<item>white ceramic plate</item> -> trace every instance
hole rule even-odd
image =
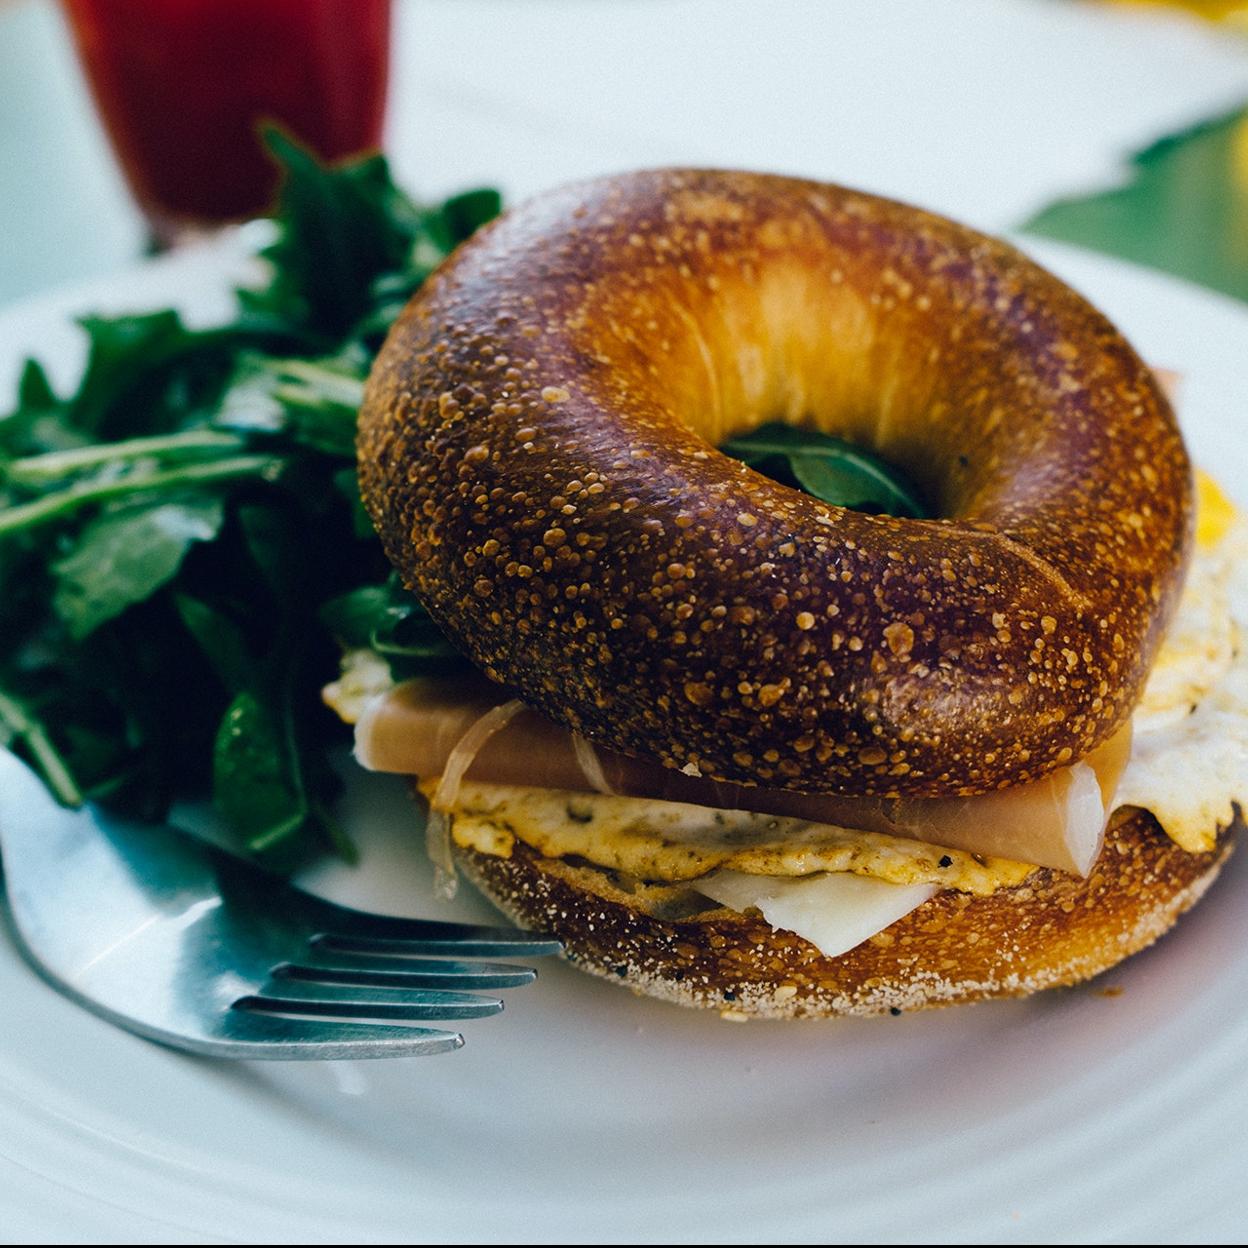
[[[0,933],[0,1236],[6,1240],[176,1241],[819,1241],[830,1242],[1241,1241],[1248,1218],[1242,1147],[1248,1110],[1248,861],[1241,857],[1174,935],[1095,985],[1013,1002],[865,1022],[735,1025],[647,1000],[552,962],[537,985],[512,994],[503,1017],[466,1025],[467,1047],[450,1057],[356,1064],[222,1064],[177,1055],[121,1033],[70,1005],[34,977]],[[1106,308],[1150,360],[1187,374],[1182,413],[1194,454],[1248,504],[1248,311],[1226,299],[1100,258],[1048,246],[1032,250]],[[68,381],[80,354],[68,313],[91,306],[140,307],[175,301],[210,316],[220,305],[223,273],[239,256],[238,242],[150,265],[119,281],[0,315],[0,393],[24,350],[38,349]],[[311,883],[341,900],[401,912],[486,918],[487,906],[469,896],[448,907],[431,900],[426,869],[400,785],[367,781],[352,788],[348,816],[367,853],[359,872],[325,867]]]

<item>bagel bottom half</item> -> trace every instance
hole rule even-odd
[[[523,926],[552,932],[564,942],[567,958],[581,969],[674,1003],[718,1009],[728,1017],[792,1018],[879,1014],[1028,994],[1089,979],[1153,943],[1206,891],[1231,853],[1241,819],[1221,834],[1211,853],[1191,854],[1174,844],[1145,810],[1120,809],[1111,821],[1103,853],[1089,879],[1038,867],[1020,884],[982,897],[946,890],[847,953],[829,959],[800,936],[774,928],[756,914],[740,914],[701,897],[688,885],[636,885],[588,862],[546,858],[519,841],[508,858],[459,847],[455,851],[462,872],[507,915]]]

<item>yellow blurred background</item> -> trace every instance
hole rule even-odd
[[[1248,31],[1248,4],[1243,0],[1107,0],[1108,3],[1128,7],[1159,7],[1180,8],[1211,21],[1238,24]]]

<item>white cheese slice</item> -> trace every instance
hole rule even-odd
[[[939,887],[931,884],[899,885],[847,873],[833,873],[809,877],[788,878],[751,875],[723,869],[695,882],[699,892],[738,912],[756,908],[774,928],[790,931],[809,941],[826,957],[838,957],[892,924],[932,897]]]

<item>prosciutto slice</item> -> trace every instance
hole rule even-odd
[[[356,756],[370,770],[431,777],[449,770],[480,783],[591,792],[782,816],[859,831],[882,833],[951,848],[1087,875],[1100,852],[1116,786],[1130,751],[1130,730],[1124,730],[1082,761],[1028,784],[972,797],[902,799],[807,793],[719,782],[595,747],[532,709],[518,710],[467,758],[461,747],[476,723],[507,700],[495,685],[458,679],[424,678],[403,683],[372,702],[356,728]]]

